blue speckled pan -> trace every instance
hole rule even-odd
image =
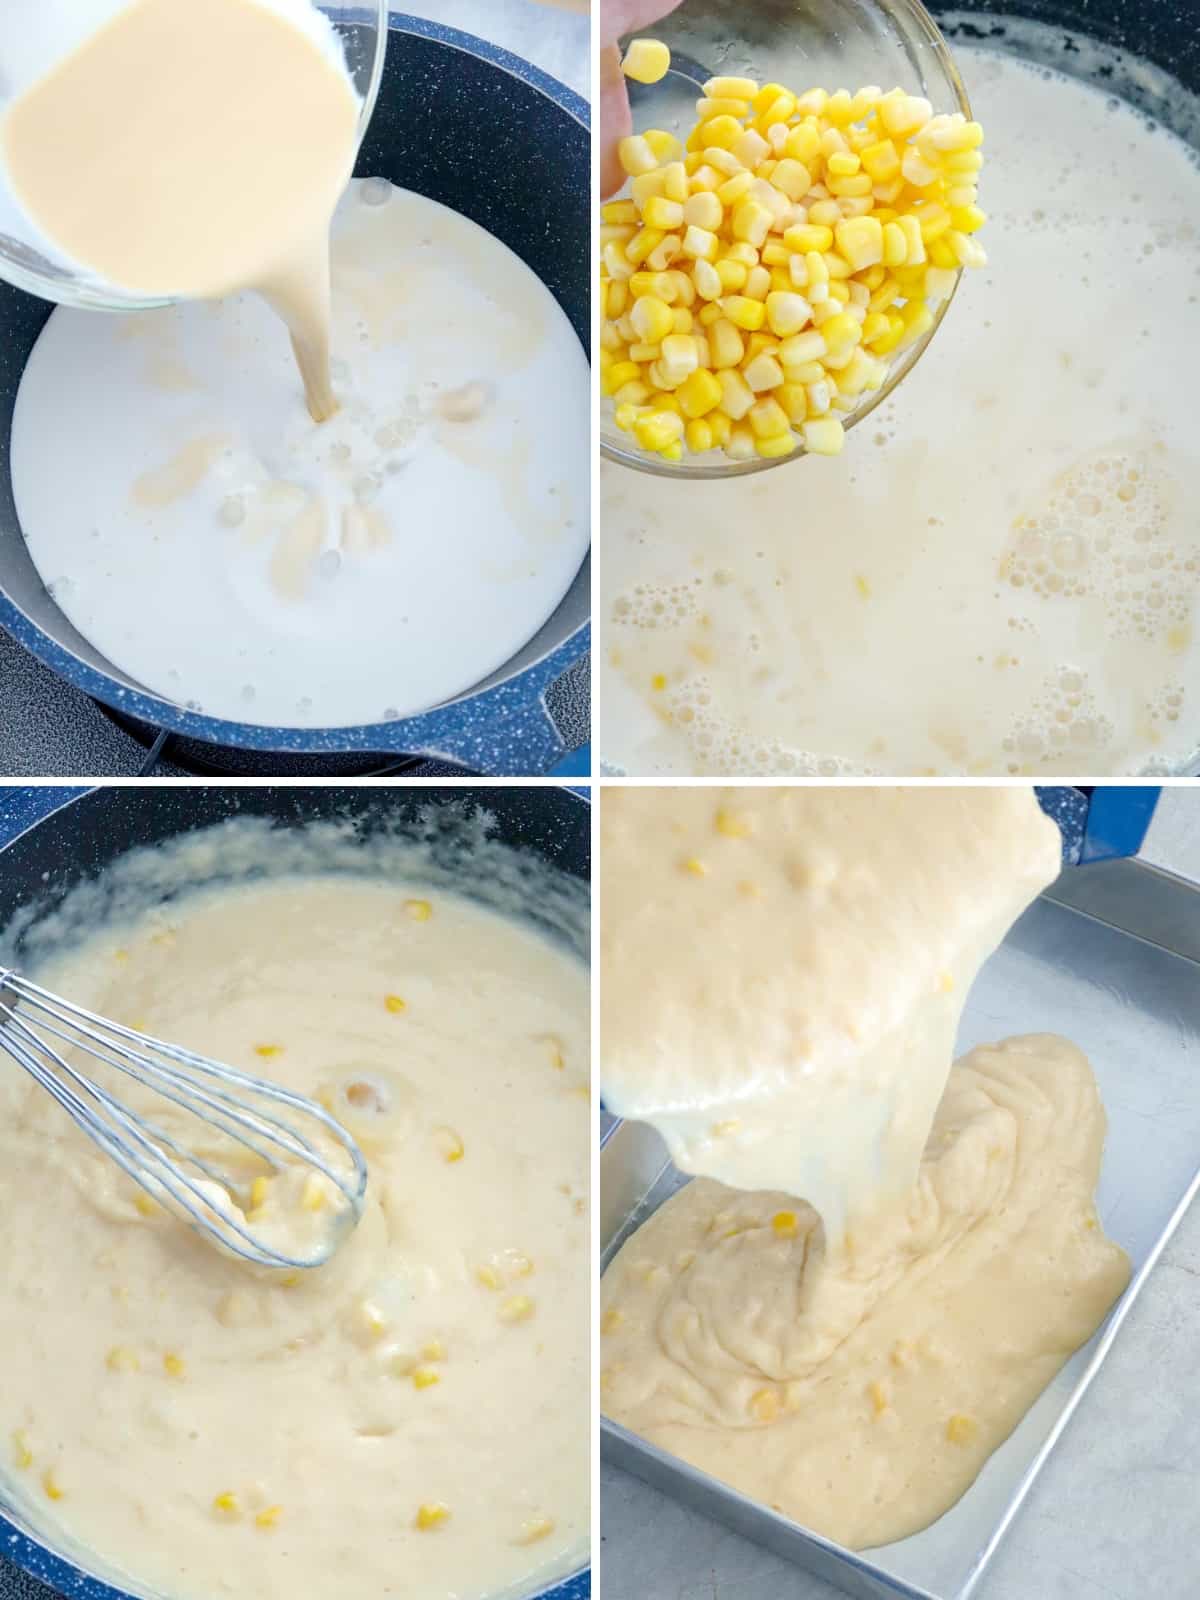
[[[400,14],[392,14],[386,64],[376,111],[359,157],[358,175],[382,174],[471,218],[514,250],[555,294],[584,347],[589,348],[590,146],[588,106],[578,95],[521,59],[473,36]],[[546,689],[586,652],[589,644],[590,563],[586,561],[556,611],[522,650],[469,694],[420,715],[386,723],[313,730],[270,727],[209,718],[151,694],[108,662],[70,625],[44,587],[25,547],[12,496],[8,442],[17,391],[26,360],[51,310],[46,303],[0,283],[0,624],[40,660],[85,693],[120,712],[203,743],[290,754],[407,753],[441,757],[476,772],[498,775],[541,775],[567,754],[543,703]]]
[[[576,793],[553,787],[487,789],[390,787],[208,787],[0,788],[0,929],[30,900],[51,907],[76,883],[96,875],[116,857],[134,846],[160,841],[240,815],[274,817],[284,824],[348,817],[369,831],[375,818],[409,815],[431,804],[487,810],[496,820],[496,836],[545,860],[564,873],[583,880],[590,877],[590,804]],[[130,1596],[95,1578],[31,1538],[0,1513],[0,1600],[131,1600]],[[590,1600],[590,1571],[586,1568],[528,1600]]]

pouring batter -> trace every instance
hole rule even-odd
[[[332,28],[307,0],[207,0],[137,0],[121,9],[15,100],[0,126],[0,146],[12,185],[31,217],[57,247],[90,272],[125,291],[150,297],[213,298],[250,287],[269,299],[289,325],[313,420],[325,421],[338,409],[330,378],[328,234],[333,209],[353,167],[360,105]]]
[[[87,1005],[323,1099],[356,1137],[371,1163],[366,1215],[329,1265],[300,1275],[261,1274],[226,1259],[151,1204],[22,1073],[0,1062],[0,1205],[9,1245],[0,1328],[6,1382],[0,1400],[0,1473],[53,1543],[85,1552],[88,1564],[176,1598],[294,1596],[299,1573],[307,1595],[522,1595],[581,1561],[588,1529],[588,990],[585,970],[531,930],[446,892],[341,872],[195,892],[69,948],[35,975]]]
[[[824,1535],[857,1548],[915,1533],[955,1502],[1069,1355],[1092,1334],[1129,1278],[1125,1254],[1102,1235],[1093,1205],[1106,1119],[1087,1060],[1067,1041],[1037,1035],[975,1052],[951,1070],[951,1050],[966,993],[977,970],[1019,913],[1060,870],[1060,836],[1028,788],[606,789],[602,809],[602,1089],[612,1110],[656,1124],[682,1170],[707,1174],[686,1185],[628,1238],[602,1280],[603,1408],[616,1421]]]

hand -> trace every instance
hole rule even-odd
[[[682,0],[602,0],[601,12],[600,101],[600,192],[603,199],[618,191],[626,179],[616,154],[619,141],[630,133],[632,126],[626,83],[620,67],[620,53],[616,41],[623,35],[648,26],[668,15],[680,4]]]

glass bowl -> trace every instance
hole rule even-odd
[[[969,99],[944,37],[919,0],[686,0],[670,17],[642,32],[669,45],[673,63],[666,77],[655,85],[628,84],[635,133],[658,127],[683,139],[695,121],[695,101],[712,76],[747,76],[761,83],[777,81],[798,92],[813,87],[856,89],[867,84],[901,88],[929,99],[936,114],[960,111],[970,119]],[[601,453],[606,459],[656,475],[684,479],[726,479],[792,463],[807,453],[801,441],[789,456],[734,461],[717,449],[673,463],[643,450],[613,421],[611,400],[601,404]],[[954,295],[954,290],[933,309],[933,326],[891,363],[883,385],[842,418],[848,431],[884,401],[914,366],[938,330]]]
[[[171,305],[171,298],[135,296],[48,257],[9,187],[0,167],[0,278],[43,299],[78,308],[117,312],[141,311]],[[388,35],[388,0],[371,0],[359,6],[315,5],[328,17],[342,43],[348,70],[362,104],[357,130],[356,152],[371,120],[382,75]],[[59,47],[47,56],[45,39],[31,43],[28,36],[16,41],[0,41],[0,116],[12,94],[6,86],[17,82],[23,89],[66,53]],[[119,6],[105,3],[98,10],[115,12]],[[95,23],[97,6],[90,7],[89,20]]]

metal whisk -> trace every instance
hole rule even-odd
[[[222,1250],[267,1267],[309,1268],[323,1264],[361,1215],[368,1177],[366,1161],[354,1140],[321,1106],[293,1092],[93,1014],[24,979],[13,970],[0,968],[0,1048],[50,1093],[84,1131],[155,1201],[173,1210]],[[136,1113],[70,1060],[65,1052],[80,1053],[154,1091],[258,1158],[271,1172],[280,1172],[286,1155],[331,1182],[348,1203],[340,1228],[329,1228],[327,1242],[317,1254],[292,1257],[254,1234],[242,1209],[249,1182],[186,1147],[162,1127]],[[314,1124],[347,1157],[341,1172],[313,1142]]]

